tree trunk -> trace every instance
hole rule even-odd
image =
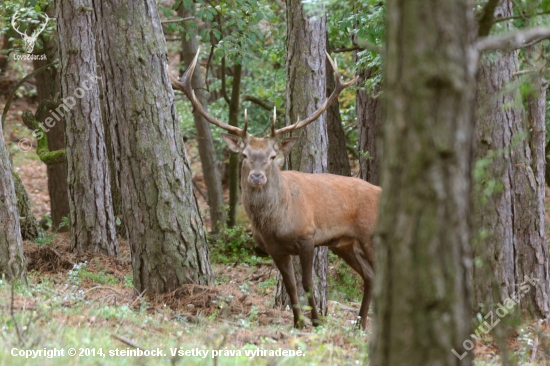
[[[545,234],[545,161],[546,157],[545,150],[546,128],[545,118],[546,112],[546,85],[543,85],[542,79],[538,77],[535,84],[535,95],[528,97],[528,117],[526,130],[531,132],[529,136],[529,149],[524,151],[531,151],[531,161],[529,166],[516,165],[516,179],[523,179],[521,192],[525,202],[524,206],[528,206],[533,209],[534,215],[519,211],[523,216],[522,220],[530,230],[519,232],[523,237],[524,242],[519,256],[523,263],[520,280],[526,276],[533,277],[540,280],[532,290],[525,295],[522,307],[528,309],[529,313],[539,318],[547,318],[550,311],[549,306],[550,278],[547,266],[549,258]],[[524,209],[517,204],[515,210]],[[526,170],[532,168],[532,174]],[[521,177],[522,173],[526,175]]]
[[[318,17],[313,22],[303,9],[301,1],[297,0],[289,0],[287,4],[287,41],[286,74],[287,85],[286,90],[286,118],[287,124],[295,123],[298,118],[303,119],[311,114],[322,105],[326,99],[326,54],[326,16]],[[327,155],[328,145],[326,114],[323,114],[318,120],[302,129],[300,138],[290,155],[288,165],[289,169],[310,173],[328,173]],[[328,251],[326,247],[319,247],[315,249],[314,270],[314,297],[322,315],[326,314],[328,291],[326,281]],[[289,305],[290,301],[279,273],[275,301],[276,305]],[[307,299],[303,289],[301,277],[301,270],[298,257],[294,255],[293,263],[298,291],[298,296]]]
[[[6,33],[5,32],[2,38],[3,38],[2,48],[0,50],[0,76],[3,76],[8,69],[10,62],[8,53],[10,48],[11,48],[12,44],[9,39],[11,37]]]
[[[356,109],[357,115],[358,137],[359,163],[360,168],[359,175],[360,178],[374,185],[380,185],[380,155],[377,147],[380,137],[383,116],[382,115],[382,99],[370,94],[363,88],[357,90],[356,99]],[[358,85],[362,85],[369,76],[372,70],[362,71],[359,72]],[[374,89],[375,94],[379,94],[382,88],[378,84]]]
[[[346,140],[346,136],[342,125],[342,121],[340,113],[339,103],[336,101],[328,108],[326,116],[328,144],[328,154],[327,158],[328,164],[328,172],[334,174],[346,176],[351,176],[351,171],[349,159],[347,151]],[[326,95],[328,98],[334,89],[335,82],[334,77],[334,73],[330,64],[326,62]],[[328,46],[328,34],[326,43]]]
[[[520,90],[507,88],[513,80],[515,71],[519,70],[517,51],[484,57],[481,61],[478,77],[477,112],[475,135],[475,151],[477,196],[475,200],[477,204],[475,221],[478,238],[478,243],[475,248],[475,254],[484,265],[474,267],[475,304],[490,307],[503,301],[519,290],[519,285],[525,282],[525,275],[539,279],[536,289],[520,300],[520,308],[528,309],[534,316],[546,317],[549,313],[548,295],[549,291],[549,277],[545,264],[549,260],[545,240],[544,211],[544,180],[540,175],[544,145],[544,127],[540,126],[544,113],[539,117],[538,102],[532,100],[530,106],[532,119],[528,121],[525,111],[521,104]],[[506,1],[496,8],[495,18],[512,16],[512,2]],[[533,127],[531,137],[527,132]]]
[[[98,85],[100,89],[99,91],[101,112],[103,124],[104,138],[108,161],[110,181],[111,198],[114,216],[115,218],[115,224],[116,236],[128,239],[128,235],[123,215],[122,196],[117,171],[118,171],[117,162],[115,159],[115,153],[113,149],[116,144],[112,139],[109,123],[105,106],[104,96],[104,89],[99,81]]]
[[[383,125],[383,148],[381,166],[382,193],[379,212],[380,216],[376,237],[375,311],[370,365],[470,365],[473,358],[470,351],[461,360],[450,350],[454,349],[461,355],[471,333],[471,302],[470,267],[471,259],[470,190],[471,184],[470,171],[474,76],[470,65],[472,14],[470,3],[460,0],[438,2],[436,6],[421,0],[388,0],[387,8],[385,87],[386,115]]]
[[[57,230],[62,221],[63,217],[69,217],[69,204],[67,180],[67,167],[66,162],[55,164],[47,165],[48,185],[48,190],[50,197],[50,213],[52,221],[52,228]],[[36,82],[38,100],[41,101],[45,99],[53,100],[60,87],[57,70],[54,66],[34,77]],[[60,120],[55,120],[53,127],[49,128],[49,126],[45,128],[48,139],[49,147],[50,151],[59,150],[65,148],[64,131],[64,121],[62,115]],[[44,52],[47,56],[47,60],[36,60],[32,62],[35,70],[51,62],[56,56],[55,50],[56,46],[54,41],[44,42],[45,46]],[[65,231],[70,228],[62,227],[59,231]],[[44,123],[44,120],[36,122]],[[49,114],[46,118],[50,117]]]
[[[32,212],[32,205],[31,201],[19,176],[15,173],[13,173],[14,187],[17,200],[17,207],[20,220],[21,235],[23,240],[30,240],[32,241],[44,234],[43,230],[42,230]]]
[[[173,90],[166,71],[167,49],[155,1],[149,0],[142,2],[122,2],[114,0],[92,1],[97,21],[98,43],[105,96],[106,110],[110,124],[112,141],[117,144],[113,149],[118,168],[118,174],[122,195],[124,218],[127,229],[132,254],[134,287],[137,291],[160,292],[171,291],[186,283],[212,284],[212,271],[202,223],[193,191],[189,163],[178,126]]]
[[[227,222],[229,227],[233,227],[236,223],[236,209],[238,201],[239,185],[239,155],[231,151],[230,155],[229,166],[229,206]],[[242,72],[242,64],[235,64],[233,68],[233,77],[231,97],[229,105],[229,124],[233,126],[238,126],[240,107],[240,91]]]
[[[59,53],[61,76],[62,103],[70,110],[65,121],[66,155],[68,170],[68,180],[70,215],[71,247],[76,252],[97,252],[116,257],[118,253],[114,215],[111,197],[111,187],[108,158],[105,145],[104,132],[96,74],[96,64],[95,41],[91,13],[81,9],[85,4],[80,0],[56,0],[56,9],[58,33],[64,36],[59,38]]]
[[[224,209],[223,190],[221,182],[221,177],[216,164],[215,150],[211,130],[210,123],[196,110],[193,115],[197,137],[197,142],[204,180],[207,188],[207,194],[213,233],[218,233],[220,228],[226,221],[226,217]],[[198,49],[198,43],[195,31],[191,31],[182,37],[182,47],[181,58],[187,68],[190,64]],[[207,110],[207,99],[206,88],[203,77],[199,70],[196,70],[193,75],[192,82],[193,88],[198,99]],[[184,18],[188,17],[194,14],[185,9],[182,5],[178,10],[178,14]]]
[[[15,193],[10,157],[6,147],[2,127],[0,122],[0,274],[5,274],[7,279],[17,279],[26,280],[26,262],[23,254],[21,233],[19,216],[17,210],[17,201]]]

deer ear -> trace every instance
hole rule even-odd
[[[280,141],[276,144],[276,150],[281,153],[285,155],[289,152],[298,140],[298,137],[289,137],[291,138],[286,138]]]
[[[222,132],[222,137],[228,146],[230,150],[236,153],[240,153],[244,150],[245,146],[241,138],[235,135],[227,134],[223,134]]]

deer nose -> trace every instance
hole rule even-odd
[[[251,173],[249,177],[249,182],[256,185],[259,185],[264,183],[264,175],[261,173]]]

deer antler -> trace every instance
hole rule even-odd
[[[20,11],[16,11],[12,17],[11,22],[11,24],[14,30],[22,36],[27,36],[26,32],[21,32],[16,25],[16,21],[20,16],[21,14],[18,12]]]
[[[167,71],[172,83],[173,88],[177,89],[183,92],[191,102],[195,109],[198,110],[201,115],[211,123],[229,132],[231,132],[242,138],[246,138],[248,135],[247,131],[248,121],[245,110],[245,124],[243,129],[225,123],[220,121],[208,113],[196,97],[191,83],[192,81],[192,76],[197,63],[200,50],[200,47],[191,64],[185,72],[180,81],[170,72],[168,64],[167,65]]]
[[[40,29],[35,29],[37,30],[33,31],[32,36],[33,37],[38,35],[44,30],[47,25],[49,21],[49,18],[47,14],[45,13],[43,14],[39,14],[44,16],[45,21],[42,25]]]
[[[275,129],[275,112],[274,115],[274,119],[271,133],[271,137],[275,138],[292,131],[298,129],[302,128],[319,118],[322,113],[326,111],[329,106],[337,99],[340,92],[344,89],[354,84],[357,80],[358,76],[346,83],[344,83],[340,75],[336,64],[327,52],[325,52],[328,59],[333,69],[336,82],[335,88],[331,94],[326,100],[321,107],[315,111],[315,112],[305,119],[300,121],[299,119],[295,124],[276,130]]]

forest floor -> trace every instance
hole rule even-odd
[[[150,365],[239,365],[243,364],[286,365],[350,365],[365,364],[368,359],[368,344],[371,333],[370,319],[366,332],[357,330],[353,324],[358,312],[360,287],[351,292],[350,286],[357,286],[357,278],[346,277],[347,266],[331,258],[329,273],[329,310],[323,327],[312,328],[310,322],[304,330],[292,329],[292,312],[288,309],[276,308],[273,302],[277,271],[272,262],[267,260],[225,262],[213,255],[214,286],[188,285],[163,296],[141,296],[133,290],[129,249],[127,241],[120,239],[120,255],[117,259],[90,253],[76,255],[70,251],[70,242],[67,233],[50,233],[35,243],[24,242],[24,250],[29,270],[29,286],[17,285],[13,288],[6,281],[0,280],[0,365],[120,365],[129,364]],[[33,211],[38,219],[49,216],[49,200],[46,170],[34,151],[22,152],[17,143],[23,137],[32,139],[31,133],[22,125],[21,112],[25,109],[36,109],[33,98],[15,98],[12,104],[3,133],[13,158],[15,172],[19,173],[34,204]],[[508,351],[519,364],[550,364],[549,327],[534,321],[523,320],[508,331],[506,339]],[[497,365],[501,364],[496,340],[489,336],[482,336],[475,346],[476,365]],[[13,348],[26,349],[63,348],[66,356],[58,358],[35,358],[13,357],[10,353]],[[163,357],[135,357],[109,356],[109,351],[133,350],[137,347],[143,350],[163,350]],[[205,189],[200,172],[200,163],[193,163],[194,180]],[[261,356],[253,353],[262,350],[287,352],[287,355]],[[202,214],[207,211],[207,204],[201,196],[197,195]],[[173,356],[172,351],[194,351],[192,356]],[[69,348],[77,349],[77,356],[67,356]],[[190,155],[194,154],[195,148],[191,142],[187,147]],[[0,109],[5,105],[5,95],[0,97]],[[98,355],[100,348],[105,357]],[[297,353],[288,356],[289,350]],[[217,357],[213,351],[221,351]]]

